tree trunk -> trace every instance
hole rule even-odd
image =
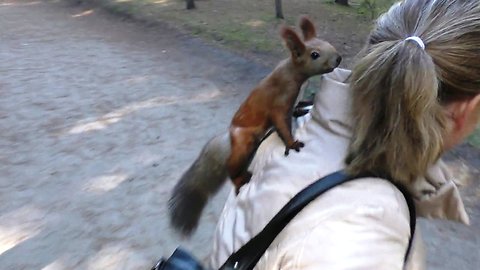
[[[282,6],[282,1],[280,0],[275,0],[275,4],[276,18],[284,19],[283,11]]]
[[[335,3],[346,6],[349,6],[348,0],[335,0]]]
[[[186,0],[186,9],[188,10],[197,8],[195,6],[194,0]]]

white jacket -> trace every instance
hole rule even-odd
[[[319,197],[300,212],[277,237],[254,269],[326,269],[330,270],[351,269],[403,269],[403,261],[410,234],[408,207],[402,194],[394,185],[382,179],[364,178],[338,186]],[[214,269],[218,269],[230,255],[263,229],[269,220],[297,193],[315,180],[342,168],[351,132],[349,123],[350,89],[344,82],[351,72],[347,70],[338,69],[323,77],[321,87],[315,98],[315,104],[311,112],[300,120],[294,136],[306,144],[300,153],[291,151],[289,156],[284,157],[284,145],[275,133],[262,143],[251,165],[253,176],[249,184],[245,185],[237,196],[230,194],[216,229],[211,265]],[[442,162],[432,167],[428,177],[419,180],[415,186],[407,187],[415,194],[418,216],[444,218],[468,223],[468,219],[457,189]],[[425,269],[425,261],[418,230],[405,269]]]

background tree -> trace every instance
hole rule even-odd
[[[275,0],[275,6],[276,18],[284,19],[283,11],[282,6],[282,1],[280,0]]]
[[[349,6],[348,0],[335,0],[335,3],[346,6]]]
[[[186,8],[187,10],[191,9],[195,9],[196,8],[195,5],[194,0],[186,0]]]

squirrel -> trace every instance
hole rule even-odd
[[[303,35],[303,41],[294,30],[287,26],[281,26],[280,35],[284,41],[290,53],[290,57],[281,61],[272,72],[256,86],[234,115],[228,132],[216,136],[208,141],[195,161],[183,175],[173,189],[172,194],[168,202],[171,226],[185,236],[190,235],[197,226],[202,211],[209,198],[218,192],[228,175],[233,182],[237,195],[241,186],[250,180],[251,174],[247,169],[262,139],[270,128],[274,127],[276,131],[286,146],[285,155],[292,149],[298,152],[305,144],[292,138],[291,121],[294,104],[300,91],[302,84],[310,77],[331,72],[339,65],[342,59],[334,47],[327,42],[317,38],[316,30],[312,21],[307,16],[302,16],[299,25]]]

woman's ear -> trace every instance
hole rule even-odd
[[[480,117],[479,112],[480,114],[480,94],[470,99],[460,101],[452,103],[452,114],[457,127],[459,129],[469,128],[471,126],[475,127]]]
[[[449,136],[446,140],[447,147],[450,148],[464,140],[466,138],[474,131],[480,120],[480,93],[472,98],[464,100],[454,101],[447,105],[447,110],[449,111],[451,120],[452,120],[452,125],[449,132]]]
[[[467,125],[471,125],[472,127],[472,131],[471,129],[470,134],[476,127],[479,124],[480,120],[480,94],[478,94],[472,99],[471,99],[467,107],[467,117],[466,122],[467,120]]]
[[[285,42],[287,47],[290,51],[292,53],[292,57],[294,58],[298,58],[299,57],[304,53],[306,49],[305,45],[295,31],[289,27],[285,26],[283,26],[280,32],[281,36]]]

